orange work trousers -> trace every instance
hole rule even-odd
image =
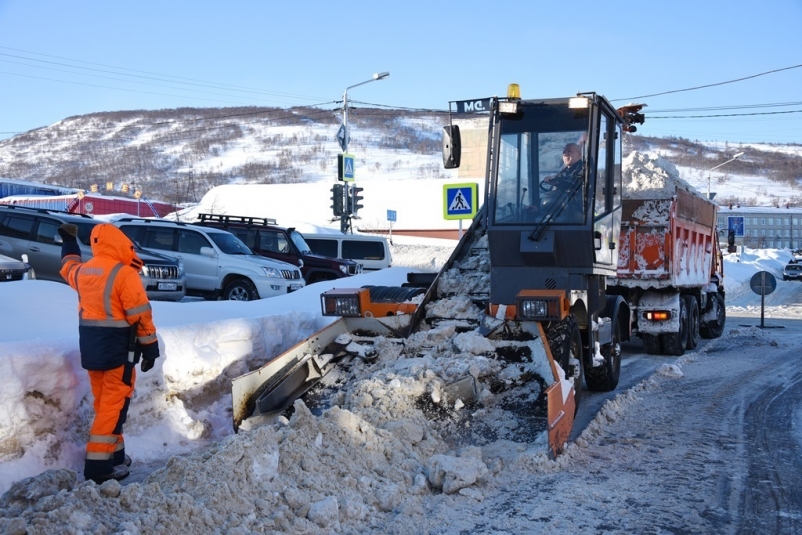
[[[123,464],[125,457],[123,430],[134,387],[136,373],[133,363],[127,363],[116,368],[106,371],[88,370],[89,377],[94,398],[94,407],[95,415],[87,444],[84,471],[85,479],[108,476],[116,465]]]

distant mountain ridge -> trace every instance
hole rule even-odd
[[[335,178],[336,158],[341,149],[336,137],[342,118],[341,109],[240,107],[236,108],[189,108],[103,112],[71,117],[46,127],[36,129],[0,142],[0,177],[89,189],[92,184],[126,184],[146,190],[148,196],[175,203],[194,202],[213,186],[234,183],[293,183]],[[455,176],[441,167],[441,128],[448,121],[445,112],[349,107],[350,153],[356,154],[360,174],[393,178],[446,178]],[[679,166],[705,170],[725,161],[745,145],[707,144],[680,138],[658,138],[635,135],[627,138],[627,150],[657,152]],[[802,177],[802,145],[749,145],[749,155],[728,164],[727,170],[734,174],[766,175],[767,180],[798,186]],[[802,202],[800,197],[787,202]]]

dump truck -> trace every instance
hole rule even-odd
[[[624,197],[617,274],[608,283],[607,293],[623,295],[633,311],[633,330],[643,341],[645,349],[650,354],[682,355],[686,349],[695,349],[700,338],[717,338],[722,334],[726,318],[722,252],[719,247],[718,230],[716,224],[716,205],[693,190],[676,185],[650,192],[640,192],[637,199]]]
[[[485,357],[503,365],[443,379],[443,386],[427,398],[444,408],[476,403],[480,392],[492,392],[516,421],[511,427],[525,440],[545,445],[552,458],[564,449],[584,390],[611,391],[619,384],[622,342],[632,337],[634,320],[629,291],[608,292],[608,281],[618,278],[622,213],[622,144],[625,132],[632,131],[644,120],[639,103],[616,109],[601,94],[585,93],[566,98],[524,100],[516,84],[511,85],[507,96],[451,102],[449,123],[443,130],[443,167],[458,168],[461,160],[461,139],[458,118],[476,112],[488,118],[484,203],[441,271],[430,280],[408,280],[406,294],[386,288],[338,288],[321,294],[322,313],[341,318],[258,369],[233,380],[234,429],[252,415],[272,415],[286,410],[295,399],[311,390],[332,368],[355,359],[363,365],[387,353],[412,359],[422,350],[452,351],[466,334],[483,336]],[[444,344],[421,339],[434,333],[452,337]],[[471,422],[472,436],[476,437],[481,423]]]

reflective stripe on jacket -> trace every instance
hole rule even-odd
[[[78,292],[79,324],[79,342],[83,368],[90,370],[109,370],[122,365],[128,360],[130,326],[138,323],[137,340],[142,344],[157,343],[156,330],[152,320],[151,306],[137,269],[131,265],[142,266],[141,260],[135,255],[132,243],[124,233],[111,224],[103,223],[95,226],[89,238],[94,257],[83,263],[78,255],[67,255],[62,260],[61,274],[70,286]]]

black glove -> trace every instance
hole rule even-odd
[[[62,239],[62,250],[61,255],[62,259],[69,255],[75,255],[79,256],[81,255],[77,240],[78,227],[73,224],[62,224],[57,230]]]
[[[138,351],[141,352],[142,358],[140,369],[143,373],[148,371],[153,368],[156,359],[160,357],[158,342],[154,342],[147,344],[137,344]]]

